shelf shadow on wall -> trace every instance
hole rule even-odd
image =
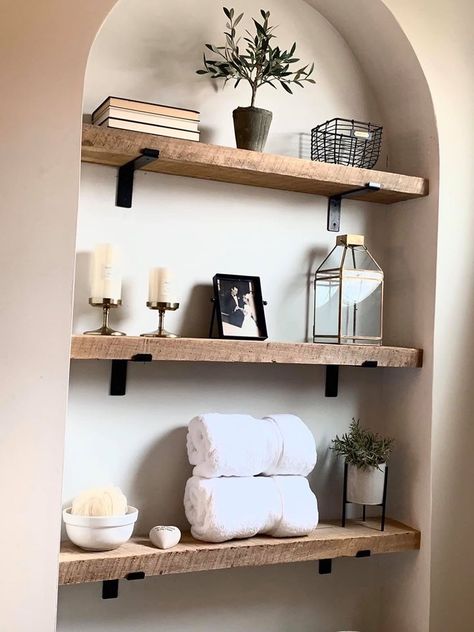
[[[184,306],[184,312],[181,324],[181,335],[186,337],[199,338],[208,338],[209,328],[212,313],[212,306],[211,299],[213,295],[213,289],[211,284],[199,284],[193,286],[190,297]]]
[[[187,460],[185,451],[187,427],[178,427],[169,432],[153,444],[138,465],[129,489],[129,496],[139,509],[139,516],[135,530],[136,535],[147,534],[152,526],[161,525],[175,525],[182,529],[189,529],[184,512],[183,502],[185,483],[192,474],[192,469]]]

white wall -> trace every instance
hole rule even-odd
[[[308,273],[333,245],[335,237],[325,231],[326,200],[315,197],[138,172],[132,211],[114,208],[115,169],[83,165],[77,241],[78,261],[73,331],[79,333],[96,325],[99,314],[88,306],[88,255],[95,243],[108,240],[118,244],[124,256],[125,279],[124,308],[112,316],[114,324],[133,335],[152,329],[157,316],[145,308],[148,268],[165,263],[174,269],[181,309],[169,318],[169,326],[183,335],[206,336],[210,315],[211,280],[216,271],[260,275],[266,300],[269,335],[274,340],[304,341],[308,324]],[[174,523],[186,528],[182,499],[185,481],[191,472],[185,458],[185,425],[192,416],[206,410],[245,411],[259,416],[278,409],[300,414],[312,428],[319,446],[320,462],[311,482],[319,497],[323,518],[340,515],[341,471],[326,449],[335,432],[344,430],[354,415],[375,426],[381,373],[342,370],[340,399],[325,400],[323,368],[174,365],[130,366],[126,398],[110,398],[107,394],[110,367],[103,363],[74,363],[72,368],[65,459],[64,502],[86,486],[110,481],[120,485],[142,512],[136,531],[145,534],[153,524]],[[140,624],[142,630],[221,630],[224,615],[227,629],[253,627],[270,631],[288,629],[288,617],[295,617],[294,601],[298,602],[298,630],[377,629],[378,612],[363,595],[382,591],[384,566],[375,559],[364,564],[364,583],[359,585],[357,566],[344,560],[336,564],[334,580],[318,576],[316,565],[211,574],[147,581],[124,590],[119,604],[99,603],[99,586],[62,588],[60,592],[59,630],[81,630],[84,598],[98,604],[88,614],[87,629],[129,629],[122,612],[134,610],[141,599]],[[223,21],[213,2],[204,2],[190,20],[191,4],[182,0],[170,6],[153,2],[134,3],[121,0],[96,39],[89,61],[86,81],[85,112],[90,112],[110,93],[200,109],[207,141],[233,145],[231,111],[238,104],[245,104],[246,91],[216,91],[210,81],[195,74],[204,42],[219,39]],[[300,133],[335,114],[379,121],[376,104],[357,61],[336,31],[303,1],[290,14],[282,1],[267,4],[280,28],[281,40],[290,44],[296,36],[302,59],[317,60],[317,83],[292,97],[263,90],[259,103],[274,110],[275,119],[268,147],[298,156]],[[345,231],[368,233],[376,233],[378,208],[353,203],[343,217]],[[307,585],[304,596],[296,589],[283,596],[290,581]],[[383,243],[373,240],[373,253],[383,260]],[[253,2],[247,2],[241,10],[255,11]],[[281,604],[278,616],[275,612],[275,600]],[[200,598],[192,597],[199,584]],[[344,599],[349,586],[353,596]],[[355,608],[357,599],[366,604]]]

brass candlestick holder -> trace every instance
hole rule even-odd
[[[103,320],[102,325],[99,329],[83,332],[87,335],[116,336],[125,336],[125,333],[112,329],[109,325],[109,313],[111,308],[115,308],[121,305],[122,303],[121,299],[99,298],[93,297],[89,298],[89,305],[96,307],[102,307],[103,313]]]
[[[141,334],[142,337],[154,337],[173,338],[177,338],[180,336],[167,331],[164,327],[164,319],[166,311],[176,311],[179,307],[179,303],[159,302],[152,302],[148,301],[146,304],[149,309],[154,310],[158,310],[159,314],[159,319],[158,328],[154,331],[149,333]]]

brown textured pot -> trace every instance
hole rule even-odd
[[[263,151],[268,135],[272,118],[272,112],[264,109],[253,107],[239,107],[233,111],[234,127],[237,147],[244,149],[256,151]]]

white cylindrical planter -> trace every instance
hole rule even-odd
[[[382,504],[383,500],[385,473],[386,463],[378,465],[380,469],[374,467],[366,469],[362,469],[350,464],[348,465],[347,486],[347,502],[355,503],[365,505],[377,505]]]

